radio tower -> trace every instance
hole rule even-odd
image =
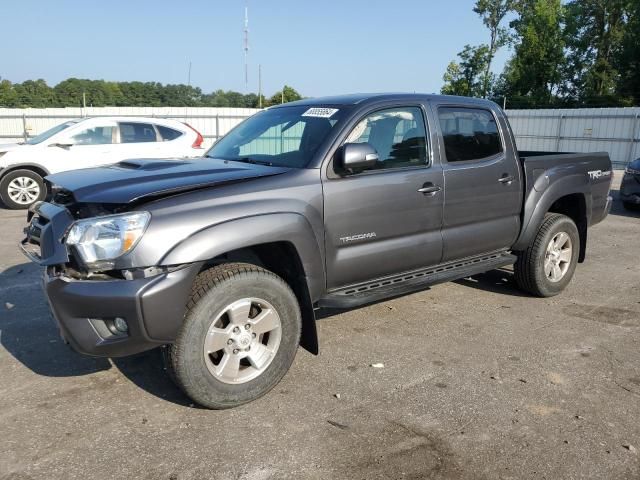
[[[246,4],[245,8],[244,29],[244,47],[243,45],[244,52],[245,88],[245,93],[248,93],[248,62],[249,40],[248,17],[248,7]]]

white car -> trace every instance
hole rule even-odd
[[[99,117],[69,121],[52,128],[22,143],[12,144],[0,144],[0,198],[6,207],[13,209],[24,209],[34,202],[43,199],[46,194],[43,176],[59,172],[116,163],[125,159],[146,158],[200,157],[202,153],[203,136],[187,124],[171,119],[120,117]]]

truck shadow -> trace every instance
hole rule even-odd
[[[21,364],[37,375],[54,378],[79,377],[95,374],[115,367],[128,379],[136,385],[159,398],[181,405],[188,405],[192,403],[173,383],[164,370],[159,349],[154,350],[130,357],[113,359],[88,357],[75,352],[61,340],[56,325],[50,315],[48,306],[40,285],[41,268],[29,262],[10,267],[0,273],[0,345]]]

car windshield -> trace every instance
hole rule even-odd
[[[73,125],[77,123],[76,121],[70,121],[63,123],[52,128],[26,141],[27,144],[33,145],[41,143],[45,141],[54,135]]]
[[[277,166],[305,168],[329,134],[345,113],[343,108],[298,106],[271,109],[260,112],[244,121],[221,139],[206,153],[207,157]]]

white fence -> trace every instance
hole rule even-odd
[[[617,168],[640,156],[640,107],[631,108],[538,110],[509,110],[507,113],[520,150],[533,150],[571,152],[584,152],[607,151]],[[0,109],[0,143],[22,141],[64,121],[85,116],[142,116],[172,118],[187,122],[203,134],[207,147],[242,120],[258,111],[258,109],[232,108],[136,107],[99,107],[93,108]]]
[[[218,138],[226,133],[241,121],[259,111],[259,109],[235,108],[216,108],[152,107],[100,107],[88,108],[78,108],[10,109],[0,108],[0,143],[24,141],[28,137],[32,137],[56,125],[66,121],[83,117],[114,116],[133,116],[171,118],[188,123],[202,134],[205,139],[204,146],[208,147]]]

